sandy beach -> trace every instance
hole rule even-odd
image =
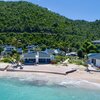
[[[53,74],[47,73],[41,73],[25,72],[12,72],[4,71],[0,71],[0,75],[1,79],[3,77],[14,78],[18,78],[22,80],[32,81],[33,80],[38,80],[47,82],[49,84],[56,83],[54,84],[59,83],[61,85],[65,85],[72,84],[79,85],[81,84],[87,86],[85,85],[90,86],[91,83],[91,86],[95,86],[96,88],[96,86],[100,88],[100,72],[89,72],[83,71],[86,69],[84,68],[86,67],[72,64],[67,65],[69,66],[55,65],[45,65],[29,66],[24,66],[24,69],[28,69],[32,70],[32,69],[36,70],[49,71],[59,71],[57,72],[61,71],[62,72],[66,70],[66,69],[73,68],[77,68],[77,71],[76,71],[72,73],[70,73],[66,75]],[[1,66],[3,64],[1,63],[0,63]]]

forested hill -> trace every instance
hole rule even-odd
[[[48,33],[57,34],[55,33],[61,34],[72,35],[70,34],[84,36],[84,37],[88,37],[88,36],[92,39],[94,36],[98,38],[99,36],[100,38],[100,22],[99,20],[94,22],[81,21],[81,20],[74,21],[59,15],[59,14],[54,13],[45,8],[43,8],[37,5],[35,5],[31,3],[23,1],[15,2],[8,2],[0,1],[0,33],[7,32],[23,33],[24,32],[32,33],[33,32],[44,33]]]
[[[69,32],[71,25],[71,23],[72,21],[66,18],[52,12],[45,8],[40,7],[37,5],[32,4],[32,3],[27,2],[23,1],[25,2],[19,1],[21,2],[0,2],[0,32],[39,32],[56,33]]]

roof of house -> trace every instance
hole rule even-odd
[[[22,48],[17,48],[17,50],[22,50]]]
[[[77,52],[69,52],[71,53],[66,53],[66,56],[70,56],[73,55],[77,56]]]
[[[46,58],[44,57],[49,58],[52,56],[47,53],[43,51],[39,51],[38,53],[36,52],[25,53],[23,56],[25,58],[29,58],[27,57],[32,58],[30,57],[35,58],[36,56],[37,54],[39,57],[40,58],[44,58],[42,57]]]
[[[45,52],[49,54],[57,54],[62,52],[58,49],[46,49]]]
[[[53,54],[54,53],[54,49],[46,49],[45,52],[49,54]]]
[[[56,54],[63,52],[59,49],[56,49],[54,50]]]
[[[37,53],[35,51],[34,53],[32,52],[28,53],[23,54],[24,58],[28,58],[29,56],[29,58],[34,57],[34,59]]]
[[[22,48],[17,48],[17,52],[23,52]]]
[[[15,50],[17,49],[13,46],[11,45],[7,45],[4,47],[4,51],[7,52],[13,52],[11,51]]]
[[[38,47],[37,45],[28,45],[27,48],[30,49]]]
[[[14,46],[10,45],[6,45],[5,48],[16,48]]]
[[[100,59],[100,53],[90,53],[89,55],[88,53],[88,58]]]
[[[94,40],[96,41],[91,41],[94,43],[100,43],[100,40]]]
[[[43,57],[49,57],[51,56],[47,53],[42,51],[39,52],[39,56],[40,58]]]

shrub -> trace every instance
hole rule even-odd
[[[82,65],[86,66],[86,63],[84,59],[74,58],[76,57],[70,57],[69,62],[69,63],[73,63],[78,65]]]
[[[10,63],[12,62],[12,59],[7,57],[5,59],[4,57],[1,61],[1,62]]]
[[[60,62],[65,60],[69,57],[63,56],[55,56],[55,58],[56,62]]]
[[[52,60],[51,63],[52,64],[57,64],[57,61],[56,60]]]
[[[80,48],[80,51],[79,49],[77,53],[79,58],[84,58],[84,55],[82,50]]]

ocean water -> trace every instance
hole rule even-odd
[[[25,80],[23,81],[16,78],[17,79],[13,78],[0,78],[0,100],[100,100],[100,91],[99,89],[95,90],[97,89],[91,89],[81,88],[70,85],[69,85],[65,87],[66,86],[55,85],[51,85],[43,84],[46,82],[42,82],[35,80],[37,81],[25,81]]]

